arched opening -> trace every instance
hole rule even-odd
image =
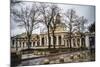
[[[67,39],[67,47],[69,47],[69,41]]]
[[[14,42],[16,41],[12,40],[12,47],[14,47]]]
[[[33,46],[35,46],[35,42],[33,42]]]
[[[61,36],[59,36],[59,45],[61,45]]]
[[[73,46],[75,47],[76,46],[75,41],[75,39],[73,39]]]
[[[42,38],[42,46],[44,46],[44,38]]]
[[[19,41],[19,47],[21,47],[21,41]]]
[[[56,43],[56,36],[54,36],[54,46]]]
[[[40,43],[38,40],[37,42],[37,46],[41,46],[39,45]]]

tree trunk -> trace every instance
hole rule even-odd
[[[70,47],[71,49],[71,41],[72,37],[71,39],[72,32],[71,34],[72,29],[72,25],[70,23],[70,32],[69,37]]]
[[[50,48],[50,35],[49,30],[49,26],[47,27],[48,29],[48,34],[47,32],[48,36],[48,48]]]
[[[30,40],[31,36],[32,35],[28,35],[27,37],[28,41],[27,43],[28,49],[30,49],[31,41],[30,43],[31,38]]]
[[[70,35],[70,39],[69,37],[70,45],[70,49],[71,47],[71,32]]]

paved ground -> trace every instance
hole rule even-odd
[[[64,53],[58,54],[47,56],[43,57],[45,56],[42,56],[38,58],[26,60],[22,61],[20,65],[19,63],[19,66],[27,66],[34,65],[47,64],[52,64],[56,63],[54,64],[61,63],[66,63],[75,62],[79,62],[90,61],[91,60],[90,55],[88,50],[84,51],[80,51],[69,53]],[[27,57],[31,57],[30,58],[34,56],[34,57],[38,57],[35,55],[30,54],[28,55],[24,55],[23,58]]]

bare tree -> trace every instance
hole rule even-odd
[[[52,4],[46,5],[48,4],[41,3],[41,6],[40,11],[42,15],[42,19],[43,25],[44,23],[47,29],[48,34],[47,32],[48,38],[48,48],[50,48],[50,27],[51,23],[54,18],[54,17],[56,14],[57,6],[56,6]]]
[[[76,29],[75,30],[74,25],[78,17],[76,14],[75,10],[71,9],[68,9],[68,10],[65,14],[68,25],[67,27],[69,30],[69,37],[70,47],[71,49],[71,42],[72,34]]]
[[[17,10],[17,9],[13,11],[13,14],[15,22],[19,22],[19,25],[17,26],[24,27],[26,31],[26,36],[28,41],[27,44],[29,50],[31,42],[30,41],[33,29],[35,28],[33,27],[38,28],[36,26],[37,22],[37,18],[38,18],[40,14],[39,15],[39,10],[37,6],[36,5],[38,4],[34,3],[33,3],[31,8],[30,8],[26,6],[27,7],[21,7],[21,5],[19,10]]]
[[[85,28],[85,24],[86,24],[88,20],[83,16],[81,17],[79,17],[76,21],[75,25],[74,25],[77,30],[77,32],[84,33],[86,26]]]
[[[55,13],[52,21],[50,25],[50,30],[51,28],[53,39],[53,43],[55,49],[55,33],[54,33],[56,29],[58,23],[60,23],[60,17],[59,12],[59,8],[55,6],[53,6],[54,8],[54,13]]]

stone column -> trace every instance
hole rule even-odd
[[[37,46],[37,41],[35,41],[35,46]]]
[[[27,48],[27,42],[24,43],[24,48]]]
[[[77,38],[75,38],[75,48],[78,48],[77,42]]]
[[[31,41],[31,47],[33,47],[33,41]]]
[[[73,37],[71,40],[71,44],[72,48],[74,47],[73,44]]]
[[[58,47],[59,43],[58,34],[56,37],[56,44]]]
[[[53,36],[51,34],[50,38],[51,36],[51,45],[55,45],[53,43]]]
[[[82,38],[80,38],[80,48],[82,45]]]
[[[67,45],[67,38],[65,41],[65,47],[69,47]]]
[[[23,41],[21,41],[21,48],[23,48]]]
[[[47,39],[48,38],[44,37],[44,46],[47,46]]]
[[[85,40],[85,45],[88,49],[90,47],[89,36],[90,35],[86,35]]]
[[[64,35],[62,33],[61,38],[61,45],[64,45]]]
[[[47,37],[47,47],[48,45],[48,41],[49,43],[48,37],[47,35],[46,39]]]

